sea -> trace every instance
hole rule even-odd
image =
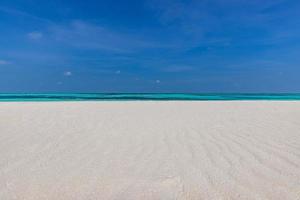
[[[300,101],[300,93],[282,93],[278,94],[274,93],[250,93],[224,93],[220,94],[214,93],[16,93],[10,93],[12,94],[4,93],[0,93],[0,102],[16,102],[33,101],[31,102],[40,101],[105,101],[244,101],[261,100],[284,101]]]

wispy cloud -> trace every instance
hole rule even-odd
[[[162,71],[167,72],[185,72],[192,71],[196,68],[195,67],[186,65],[172,65],[162,68]]]
[[[10,64],[10,62],[6,60],[1,60],[0,58],[0,65],[5,65]]]
[[[55,25],[49,27],[49,33],[52,35],[53,39],[63,44],[72,46],[73,47],[77,47],[83,49],[87,49],[102,50],[112,52],[130,52],[134,51],[138,49],[149,48],[163,47],[163,45],[144,39],[141,35],[137,35],[130,33],[122,32],[96,24],[92,24],[81,20],[75,20],[70,23],[66,25]]]
[[[37,16],[27,12],[13,8],[10,7],[0,6],[0,12],[2,12],[6,13],[10,15],[19,16],[25,18],[29,18],[29,19],[37,21],[48,24],[52,24],[53,22],[51,20]]]
[[[147,6],[155,13],[158,21],[173,32],[172,36],[177,37],[182,40],[184,37],[184,44],[189,44],[190,47],[206,44],[212,41],[219,41],[216,45],[221,45],[225,44],[227,40],[231,41],[251,38],[252,42],[260,43],[264,39],[266,43],[269,41],[278,39],[278,36],[283,32],[282,27],[274,27],[274,21],[279,20],[282,15],[277,15],[273,13],[269,13],[268,9],[275,7],[285,1],[283,0],[268,0],[264,1],[254,0],[252,1],[236,0],[186,1],[178,0],[148,0]],[[285,18],[282,18],[278,24],[288,24]],[[260,35],[251,35],[251,31],[258,33],[264,33]],[[285,15],[292,15],[288,11]],[[225,42],[220,41],[221,37]]]
[[[43,33],[42,32],[34,31],[35,32],[31,32],[27,34],[28,38],[32,40],[39,40],[43,37]]]
[[[74,74],[70,71],[65,71],[64,74],[64,76],[72,76]]]

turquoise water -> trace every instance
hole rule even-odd
[[[148,100],[163,100],[167,101],[176,100],[196,100],[200,101],[217,100],[254,100],[285,100],[283,101],[292,100],[300,100],[300,93],[296,94],[190,94],[168,93],[153,94],[131,93],[84,93],[86,94],[78,93],[67,93],[65,94],[61,93],[59,94],[53,93],[49,94],[0,94],[0,101],[5,102],[10,102],[33,101],[121,101]]]

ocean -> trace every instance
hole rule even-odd
[[[36,101],[137,101],[141,100],[156,101],[206,101],[214,100],[212,101],[225,101],[248,100],[274,100],[283,101],[300,100],[300,93],[295,94],[280,93],[282,94],[272,94],[262,93],[256,94],[252,93],[250,94],[234,93],[230,94],[228,93],[224,94],[202,93],[26,93],[10,94],[2,93],[0,96],[0,101],[5,102],[13,102]]]

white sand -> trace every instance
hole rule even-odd
[[[152,200],[195,199],[268,199],[288,200],[300,199],[300,102],[211,102],[81,102],[35,103],[0,103],[0,200],[97,200],[115,200],[148,199]]]

